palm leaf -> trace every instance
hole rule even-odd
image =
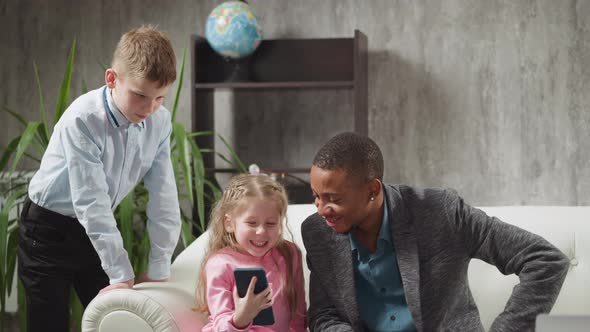
[[[187,134],[188,137],[192,137],[205,136],[213,135],[216,133],[213,131],[200,131],[198,132],[194,132]]]
[[[179,123],[174,122],[173,125],[174,140],[175,140],[177,148],[176,155],[177,153],[177,159],[180,164],[180,170],[184,177],[184,185],[189,197],[191,202],[193,201],[193,188],[191,176],[190,157],[189,145],[186,143],[190,141],[186,138],[186,132],[183,126]]]
[[[235,165],[238,170],[242,173],[246,173],[247,169],[240,159],[237,154],[226,140],[220,134],[216,135],[219,137],[227,149],[230,153],[234,162],[233,164]]]
[[[207,185],[210,189],[213,194],[213,197],[211,197],[211,201],[215,202],[219,200],[221,198],[222,194],[222,192],[218,185],[207,179],[205,179],[205,185]]]
[[[189,140],[192,148],[193,162],[193,170],[195,178],[194,177],[196,195],[197,195],[195,204],[197,205],[197,213],[199,220],[202,231],[206,226],[205,222],[204,199],[204,185],[205,173],[203,157],[200,150],[198,146],[194,140]]]
[[[57,123],[60,118],[65,110],[69,102],[69,96],[71,84],[72,76],[74,61],[74,57],[76,44],[76,40],[74,39],[71,47],[63,79],[60,88],[60,92],[57,100],[55,112],[54,117],[54,123]]]
[[[7,147],[4,151],[2,156],[0,160],[0,172],[3,172],[10,159],[10,158],[15,151],[20,140],[21,136],[17,136],[10,141]]]
[[[11,231],[9,229],[8,234],[9,232],[8,242],[6,250],[7,261],[6,278],[6,293],[9,297],[11,294],[16,265],[17,252],[18,242],[18,227],[15,227],[15,229]]]
[[[173,106],[172,115],[172,122],[174,123],[176,118],[178,103],[180,96],[183,81],[184,77],[184,72],[186,53],[186,48],[184,48],[182,58],[180,72],[180,76],[177,83],[177,89]]]
[[[81,331],[81,323],[84,309],[78,296],[73,287],[71,287],[70,292],[70,312],[71,331]]]
[[[136,274],[146,271],[149,263],[149,259],[150,244],[149,233],[144,230],[142,239],[138,246],[137,255],[138,258],[136,263],[134,266]]]
[[[28,122],[19,114],[14,111],[9,109],[6,106],[5,108],[4,106],[3,111],[8,113],[12,115],[13,117],[17,119],[17,121],[21,123],[24,126],[26,126]]]
[[[7,264],[9,259],[7,255],[9,251],[7,247],[9,219],[10,212],[14,207],[16,201],[23,195],[23,191],[18,191],[12,193],[6,200],[0,212],[0,307],[4,313],[7,289],[7,276],[6,278]]]
[[[193,242],[195,238],[192,231],[192,223],[181,216],[181,237],[183,245],[185,248]]]
[[[25,130],[20,139],[17,147],[16,152],[11,171],[15,171],[18,164],[23,155],[31,143],[35,135],[40,124],[40,122],[29,122]]]
[[[124,247],[128,253],[131,259],[133,250],[134,234],[133,230],[134,202],[133,204],[134,196],[134,191],[132,190],[121,202],[118,207],[119,217],[119,222],[120,230],[123,241]]]
[[[45,124],[44,129],[41,134],[43,141],[48,143],[50,135],[48,130],[49,126],[47,113],[43,96],[42,90],[39,73],[38,72],[38,68],[35,61],[33,61],[34,72],[38,90],[39,98],[40,109],[42,116],[42,123]]]

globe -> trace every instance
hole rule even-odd
[[[234,59],[238,59],[246,57],[254,52],[261,42],[262,36],[262,32],[256,17],[246,2],[238,1],[229,1],[221,4],[212,10],[207,19],[205,30],[205,36],[209,44],[215,52],[226,58]]]

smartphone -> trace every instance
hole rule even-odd
[[[239,297],[241,298],[245,296],[249,285],[252,278],[255,276],[257,279],[254,290],[255,295],[259,293],[268,287],[268,284],[265,272],[263,268],[236,268],[234,271],[234,275]],[[261,310],[253,321],[253,325],[274,325],[274,316],[272,307]]]

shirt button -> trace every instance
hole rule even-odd
[[[391,315],[390,319],[393,321],[396,319],[395,315]]]

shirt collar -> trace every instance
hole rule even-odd
[[[384,195],[383,213],[383,217],[381,225],[377,242],[377,248],[379,248],[381,240],[385,241],[392,244],[390,228],[389,226],[388,205],[387,200]],[[357,240],[351,231],[349,237],[351,245],[351,249],[354,253],[355,250],[360,257],[362,251],[363,255],[368,253],[367,249],[363,247]]]
[[[105,110],[107,113],[110,123],[116,128],[122,127],[125,128],[129,127],[131,125],[135,125],[141,128],[145,128],[145,121],[139,122],[141,123],[135,124],[131,123],[121,112],[116,105],[112,97],[111,90],[106,85],[103,94],[103,101],[105,104]]]

